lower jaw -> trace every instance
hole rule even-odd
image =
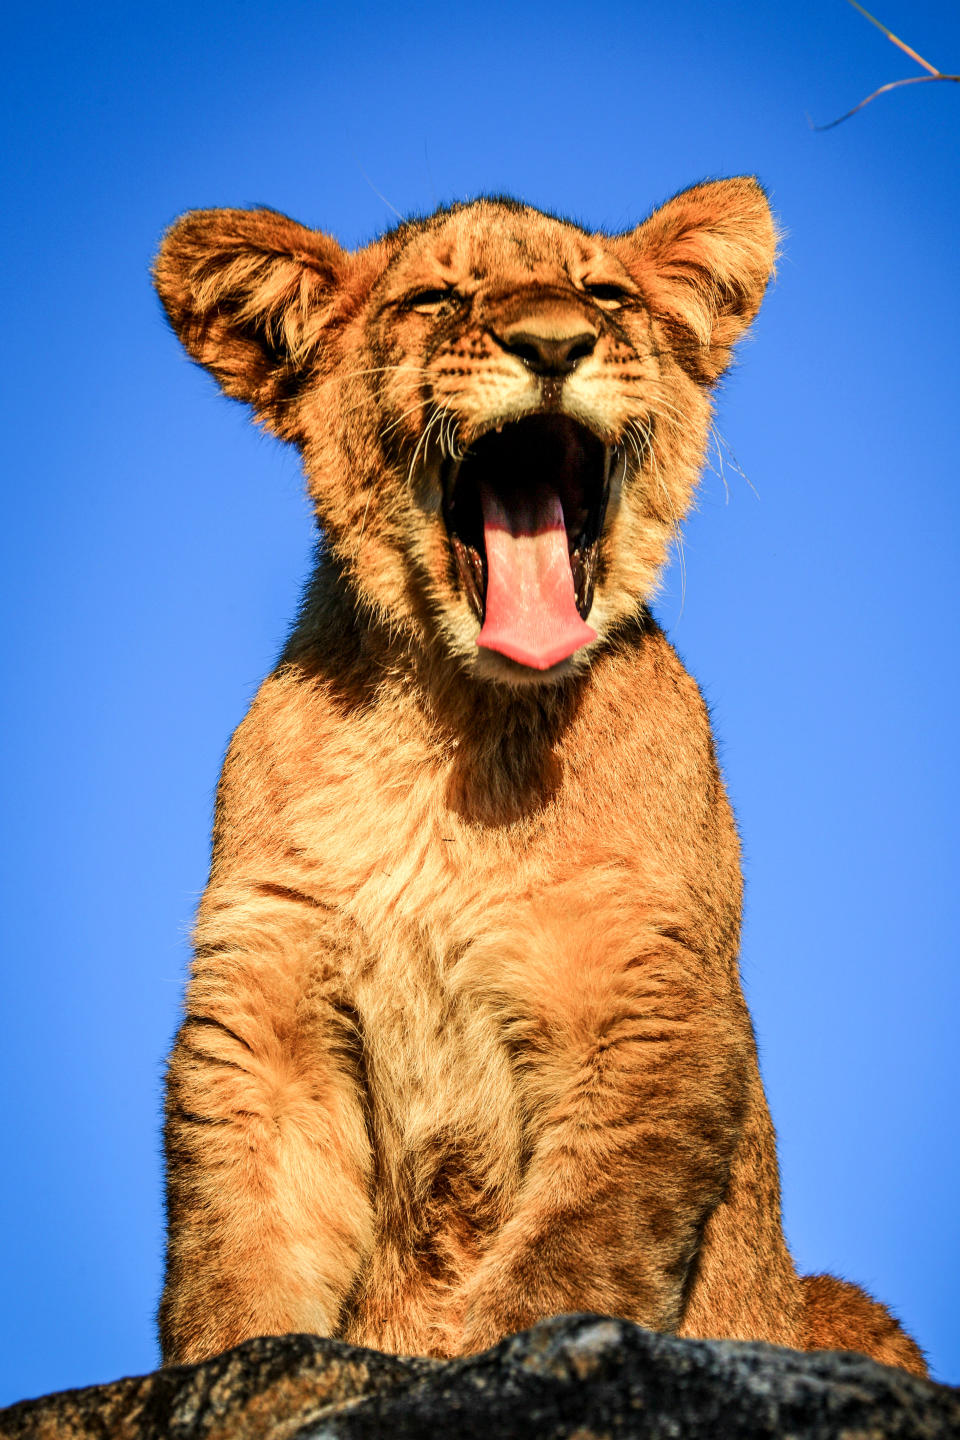
[[[543,688],[567,681],[583,671],[589,663],[586,651],[582,649],[557,664],[544,669],[533,668],[519,663],[495,651],[479,648],[473,651],[471,673],[482,681],[500,685],[516,690]]]

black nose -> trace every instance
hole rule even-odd
[[[561,377],[571,373],[578,363],[592,353],[598,337],[593,332],[587,331],[558,338],[543,336],[530,331],[512,330],[502,336],[493,332],[498,342],[507,352],[516,356],[535,374],[543,376]]]

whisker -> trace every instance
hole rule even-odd
[[[380,438],[384,439],[395,429],[400,425],[405,418],[423,408],[425,404],[430,403],[420,399],[416,404],[403,412],[393,421],[379,432]]]
[[[651,398],[648,392],[643,398],[648,406],[656,415],[658,419],[665,419],[670,423],[674,423],[679,430],[683,431],[689,423],[689,418],[680,410],[670,402],[659,396]]]
[[[624,431],[624,438],[632,447],[636,460],[638,474],[643,470],[643,458],[641,448],[641,442],[634,433],[634,422],[630,421]]]
[[[458,421],[456,415],[448,409],[446,414],[441,443],[452,461],[459,462],[463,459],[463,452],[457,443],[457,435]]]
[[[720,445],[726,450],[728,459],[732,467],[741,477],[759,500],[760,494],[739,463],[729,443],[714,424],[711,429],[717,443],[718,456]]]
[[[429,367],[405,363],[400,363],[344,372],[333,372],[332,378],[343,380],[365,376],[388,373],[414,373],[427,374]]]
[[[442,412],[434,401],[432,413],[416,444],[407,473],[407,485],[411,484],[419,453],[423,446],[425,456],[429,441],[429,437],[434,426],[438,421],[442,421]]]
[[[685,605],[686,581],[686,571],[685,554],[682,531],[678,522],[674,519],[672,527],[674,534],[680,569],[681,583],[681,600],[680,609],[675,623],[679,623],[683,616]]]
[[[730,489],[726,478],[724,462],[715,426],[711,424],[710,433],[719,466],[718,470],[708,462],[708,468],[718,474],[723,484],[725,495],[725,504],[730,505]]]

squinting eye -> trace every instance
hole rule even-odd
[[[591,297],[600,305],[606,308],[617,308],[630,299],[629,292],[614,284],[596,283],[598,284],[586,284],[584,288]]]
[[[429,314],[434,313],[442,306],[454,297],[455,293],[452,289],[444,288],[437,288],[418,292],[408,297],[405,302],[406,306],[419,312]]]

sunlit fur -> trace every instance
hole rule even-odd
[[[166,1361],[198,1360],[256,1334],[308,1330],[390,1350],[447,1355],[475,1351],[547,1314],[580,1309],[611,1313],[684,1335],[758,1338],[795,1346],[855,1348],[921,1373],[922,1356],[881,1305],[831,1277],[798,1278],[782,1237],[775,1145],[737,969],[741,892],[737,835],[718,771],[704,702],[646,608],[703,464],[713,386],[758,307],[774,260],[775,232],[764,195],[752,179],[705,183],[676,197],[628,234],[601,236],[507,200],[482,200],[409,222],[355,254],[271,211],[187,214],[167,235],[155,268],[158,291],[185,348],[272,431],[299,446],[322,534],[318,566],[287,648],[231,743],[218,794],[211,879],[198,914],[194,968],[167,1078],[168,1248],[161,1328]],[[621,456],[602,537],[591,621],[598,639],[542,673],[477,649],[478,620],[461,590],[441,512],[441,466],[489,429],[548,404],[537,376],[493,337],[517,321],[553,336],[590,326],[597,346],[553,391],[549,403],[589,426]]]

